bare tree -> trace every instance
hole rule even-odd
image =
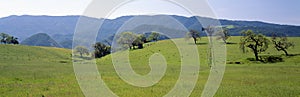
[[[289,56],[289,54],[287,50],[288,49],[295,46],[296,45],[292,42],[290,42],[286,36],[287,35],[278,35],[274,33],[272,37],[272,41],[274,45],[274,47],[277,49],[275,50],[282,51],[284,52],[286,56]]]
[[[186,37],[187,39],[192,38],[193,38],[195,44],[197,44],[197,39],[201,37],[199,32],[195,30],[191,30],[187,33]]]
[[[223,28],[216,34],[220,37],[217,39],[221,39],[226,43],[227,43],[227,39],[230,37],[229,30],[227,28]]]

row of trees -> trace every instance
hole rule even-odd
[[[288,48],[294,47],[294,43],[288,40],[286,35],[281,35],[274,33],[271,39],[271,41],[265,36],[262,34],[257,34],[255,33],[251,30],[244,30],[246,31],[242,31],[242,36],[243,36],[240,41],[240,47],[245,53],[247,50],[247,48],[251,50],[254,53],[256,61],[258,61],[260,60],[258,54],[262,52],[265,52],[268,48],[270,43],[273,43],[275,48],[279,51],[283,51],[287,57],[288,55],[289,57],[289,53],[287,51]]]
[[[144,48],[144,43],[153,42],[160,40],[161,35],[157,32],[152,32],[149,34],[138,34],[131,32],[124,32],[117,35],[116,36],[118,40],[116,42],[124,49],[140,49]],[[93,46],[94,50],[94,54],[93,54],[96,58],[100,58],[111,53],[111,46],[112,40],[105,40],[106,44],[108,44],[109,45],[105,45],[104,43],[99,42],[97,43]],[[186,37],[188,39],[192,37],[196,45],[198,40],[200,38],[201,38],[200,34],[201,33],[195,30],[189,30],[191,31],[187,32]],[[224,40],[224,43],[230,37],[226,28],[224,28],[216,33],[221,36],[219,38],[223,40]],[[87,48],[80,46],[79,46],[75,48],[76,52],[78,52],[82,58],[83,53],[88,55],[89,50]],[[208,33],[212,33],[215,28],[211,26],[207,27],[209,28],[203,29],[203,32],[205,29]]]
[[[145,34],[136,34],[132,32],[124,32],[116,36],[118,38],[117,43],[121,45],[122,47],[132,49],[136,49],[137,46],[139,48],[137,49],[142,49],[144,44],[145,43],[153,41],[158,41],[160,36],[160,34],[156,32],[152,32],[147,38]],[[107,55],[111,53],[111,41],[106,40],[105,42],[108,42],[109,46],[103,43],[99,42],[93,45],[94,53],[93,51],[93,56],[96,58],[100,58]],[[83,57],[83,55],[89,55],[89,49],[83,46],[77,46],[74,51],[80,54],[80,57]]]
[[[143,45],[145,43],[147,43],[153,41],[158,41],[160,36],[161,36],[160,34],[156,32],[152,32],[148,37],[144,34],[136,34],[132,32],[124,32],[116,36],[118,37],[117,43],[121,45],[122,46],[124,47],[122,48],[136,49],[137,46],[139,50],[140,49],[144,48]]]
[[[222,29],[218,29],[217,27],[209,26],[206,28],[202,28],[202,31],[205,31],[209,34],[216,33],[215,35],[219,36],[218,39],[222,39],[226,44],[228,42],[226,41],[230,36],[228,30],[228,29],[223,27]],[[201,33],[195,30],[189,30],[191,31],[187,32],[186,37],[186,39],[190,39],[191,37],[193,39],[195,44],[197,44],[198,39],[202,38],[201,37],[200,34]]]
[[[96,58],[100,58],[111,53],[111,47],[104,44],[100,42],[97,42],[97,43],[93,45],[94,52],[93,52],[92,56]],[[90,51],[87,47],[83,46],[78,46],[76,47],[75,48],[75,52],[80,54],[80,57],[83,58],[83,55],[90,55]]]
[[[273,34],[270,41],[265,35],[261,34],[257,34],[255,33],[251,30],[245,30],[241,32],[242,36],[242,37],[240,41],[240,48],[244,51],[242,52],[247,52],[249,48],[252,52],[253,52],[256,60],[258,61],[260,60],[259,55],[259,53],[265,52],[269,47],[269,44],[273,44],[276,50],[284,52],[286,56],[288,56],[290,55],[287,50],[295,45],[294,43],[288,40],[287,36],[283,34],[273,33],[271,34]],[[228,42],[226,41],[230,36],[227,28],[217,29],[217,27],[209,26],[206,28],[202,28],[202,31],[206,31],[209,34],[216,33],[215,35],[219,36],[218,39],[222,39],[226,44]],[[195,44],[197,44],[198,39],[201,38],[200,34],[201,33],[195,30],[191,30],[187,33],[186,38],[188,39],[193,38]]]
[[[5,33],[0,33],[0,44],[19,44],[18,38],[15,37],[7,34]]]
[[[242,52],[246,52],[250,49],[254,54],[256,60],[259,61],[259,53],[265,52],[269,47],[269,44],[272,43],[274,44],[274,48],[275,48],[279,51],[283,51],[287,57],[289,54],[287,50],[288,49],[294,46],[294,43],[289,41],[285,35],[281,35],[274,33],[270,41],[265,35],[261,34],[257,34],[255,33],[251,30],[245,30],[241,32],[242,36],[240,40],[240,48],[244,51]],[[136,34],[132,32],[124,32],[116,36],[118,40],[117,39],[117,43],[123,47],[123,48],[136,49],[136,48],[141,49],[143,48],[143,44],[152,41],[158,41],[160,36],[160,34],[156,32],[152,32],[147,38],[145,34]],[[98,58],[102,57],[111,53],[111,46],[108,46],[102,43],[98,42],[93,46],[94,50],[94,55],[97,59]],[[219,36],[218,39],[222,39],[226,44],[226,41],[230,36],[227,29],[225,28],[224,28],[220,30],[217,30],[216,35]],[[186,38],[193,38],[195,44],[197,44],[197,39],[201,38],[200,33],[194,30],[191,30],[187,33]],[[83,54],[88,54],[89,50],[86,48],[80,46],[75,49],[79,54],[80,52],[81,58]],[[213,27],[206,27],[208,28],[203,28],[203,31],[206,31],[209,35],[209,33],[213,33],[215,28]]]

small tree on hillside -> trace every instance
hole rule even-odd
[[[8,34],[4,33],[0,33],[0,39],[1,43],[6,44],[7,44],[8,40],[7,42],[7,38],[10,36]]]
[[[156,32],[152,32],[148,38],[149,41],[158,41],[160,36],[162,36],[160,34]]]
[[[106,55],[110,54],[111,48],[110,46],[106,46],[105,44],[98,42],[93,46],[95,51],[94,50],[94,54],[95,58],[100,58]]]
[[[138,49],[142,49],[143,47],[143,45],[146,40],[146,39],[145,35],[141,34],[140,34],[138,35],[137,36],[137,37],[133,42],[132,44],[134,49],[135,49],[135,46],[138,46]]]
[[[256,34],[251,30],[245,30],[247,31],[242,31],[243,38],[242,36],[241,40],[240,47],[245,53],[246,49],[246,48],[250,48],[253,52],[255,56],[256,61],[260,60],[259,59],[258,54],[267,50],[268,49],[269,41],[264,35],[260,34]]]
[[[216,34],[221,37],[217,38],[220,39],[221,39],[226,43],[228,42],[226,40],[230,37],[229,30],[227,28],[223,28]]]
[[[188,39],[193,38],[195,44],[197,44],[197,39],[200,38],[200,33],[198,31],[194,30],[191,30],[187,33],[186,38]]]
[[[125,32],[121,33],[118,37],[120,38],[117,40],[118,44],[119,44],[126,48],[133,49],[133,47],[132,43],[136,40],[137,36],[137,35],[132,32]]]
[[[2,43],[5,44],[19,44],[18,38],[17,38],[13,36],[11,36],[5,33],[0,33],[0,41],[2,45]]]
[[[9,44],[19,44],[18,40],[19,39],[13,36],[9,36],[8,38],[7,36],[6,42]]]
[[[75,52],[79,53],[81,58],[83,57],[83,54],[89,55],[89,51],[86,47],[82,46],[78,46],[75,48]]]
[[[274,45],[275,48],[279,51],[283,51],[287,57],[288,55],[289,57],[289,54],[287,50],[288,49],[295,46],[295,44],[294,43],[289,41],[287,37],[282,35],[281,36],[274,34],[272,37],[272,41]]]

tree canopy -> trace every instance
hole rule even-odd
[[[288,49],[295,46],[296,45],[292,42],[290,42],[286,36],[287,35],[279,35],[274,33],[274,35],[272,37],[272,41],[274,45],[274,47],[277,49],[275,50],[282,51],[284,52],[286,56],[289,56],[289,54],[287,50]]]
[[[82,46],[78,46],[75,48],[75,52],[79,53],[81,58],[83,57],[83,54],[89,55],[89,51],[86,47]]]
[[[241,42],[240,44],[240,48],[244,51],[242,52],[246,52],[246,48],[247,48],[251,49],[255,56],[255,58],[258,62],[259,59],[258,54],[262,52],[264,52],[268,49],[269,41],[264,35],[260,34],[256,34],[251,30],[244,30],[246,31],[242,31],[242,36],[243,36],[240,41]]]
[[[148,38],[149,41],[158,41],[160,36],[162,36],[157,32],[152,32]]]
[[[199,32],[195,30],[191,30],[187,33],[186,37],[187,39],[192,38],[193,38],[195,44],[197,44],[197,39],[201,37]]]
[[[220,37],[217,39],[221,39],[226,43],[227,43],[227,39],[230,37],[229,30],[227,28],[223,27],[220,31],[218,31],[217,35]]]
[[[3,44],[19,44],[18,38],[17,38],[13,36],[11,36],[5,33],[0,33],[0,43]]]
[[[145,35],[141,34],[136,34],[132,32],[124,32],[119,35],[118,36],[118,41],[117,39],[118,45],[119,43],[122,47],[123,45],[123,48],[135,49],[135,48],[137,45],[139,49],[142,49],[143,48],[143,44],[146,42],[146,38]]]
[[[111,50],[111,47],[99,42],[96,43],[96,45],[95,43],[93,47],[95,51],[94,50],[94,54],[95,58],[100,58],[106,55],[110,54]]]

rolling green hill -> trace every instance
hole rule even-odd
[[[48,35],[45,33],[39,33],[34,35],[33,35],[30,37],[21,42],[21,44],[25,45],[34,46],[40,46],[55,47],[63,47],[59,44]]]
[[[0,96],[44,96],[48,97],[65,96],[83,96],[78,85],[74,74],[71,56],[71,51],[66,49],[42,47],[34,47],[14,45],[0,45]],[[300,71],[300,56],[292,56],[288,57],[282,56],[285,62],[271,63],[263,63],[250,61],[246,59],[254,57],[252,53],[246,53],[244,54],[239,50],[238,45],[239,37],[232,37],[227,41],[233,44],[227,44],[227,64],[224,77],[220,87],[215,96],[218,97],[236,97],[240,96],[247,97],[295,97],[300,96],[300,77],[299,79]],[[168,63],[166,73],[162,80],[155,85],[151,87],[144,88],[131,86],[119,78],[119,77],[116,73],[111,61],[111,55],[106,56],[96,60],[101,77],[114,93],[121,97],[157,97],[165,95],[175,84],[178,78],[180,71],[180,58],[176,46],[169,39],[148,44],[146,44],[144,49],[130,51],[130,61],[133,68],[139,74],[145,75],[151,70],[148,64],[149,57],[155,53],[161,53],[165,58]],[[199,43],[198,48],[201,66],[198,80],[195,89],[191,95],[191,97],[197,97],[201,96],[202,91],[208,77],[210,68],[207,64],[207,38],[202,38]],[[288,50],[292,54],[300,54],[300,37],[294,37],[289,39],[297,44],[294,49]],[[278,52],[270,46],[267,52],[263,54],[282,55],[282,52]],[[241,62],[238,64],[234,63],[236,62]]]
[[[255,57],[252,53],[247,53],[243,54],[238,45],[240,37],[232,37],[227,41],[233,44],[227,44],[227,63],[225,74],[221,85],[215,96],[218,97],[266,97],[284,97],[288,96],[291,97],[300,96],[300,77],[299,79],[300,73],[300,56],[286,57],[283,56],[285,62],[271,63],[252,62],[246,59]],[[118,77],[118,74],[116,73],[111,61],[111,55],[97,60],[99,70],[108,87],[118,95],[122,97],[136,97],[140,96],[149,97],[161,97],[168,93],[174,86],[178,78],[180,71],[180,56],[176,47],[169,39],[155,43],[148,44],[149,46],[141,50],[136,50],[130,51],[130,56],[129,56],[132,68],[139,74],[146,75],[151,70],[148,64],[149,57],[156,53],[161,53],[165,58],[168,63],[168,68],[165,75],[159,83],[149,88],[134,87],[128,84]],[[198,46],[198,50],[200,57],[200,64],[201,62],[199,77],[196,88],[191,95],[191,97],[200,97],[207,80],[210,68],[207,63],[207,38],[202,38]],[[288,50],[293,54],[300,54],[299,46],[300,48],[300,38],[289,38],[297,44],[294,49]],[[282,55],[282,52],[277,52],[271,45],[267,52],[260,55],[268,54],[275,55]],[[183,39],[178,39],[183,41]]]
[[[65,95],[74,96],[82,96],[81,92],[74,75],[71,57],[71,51],[66,49],[54,48],[40,47],[36,47],[13,45],[0,45],[0,96],[13,97],[25,97],[23,96],[33,97],[52,96],[61,96]]]

